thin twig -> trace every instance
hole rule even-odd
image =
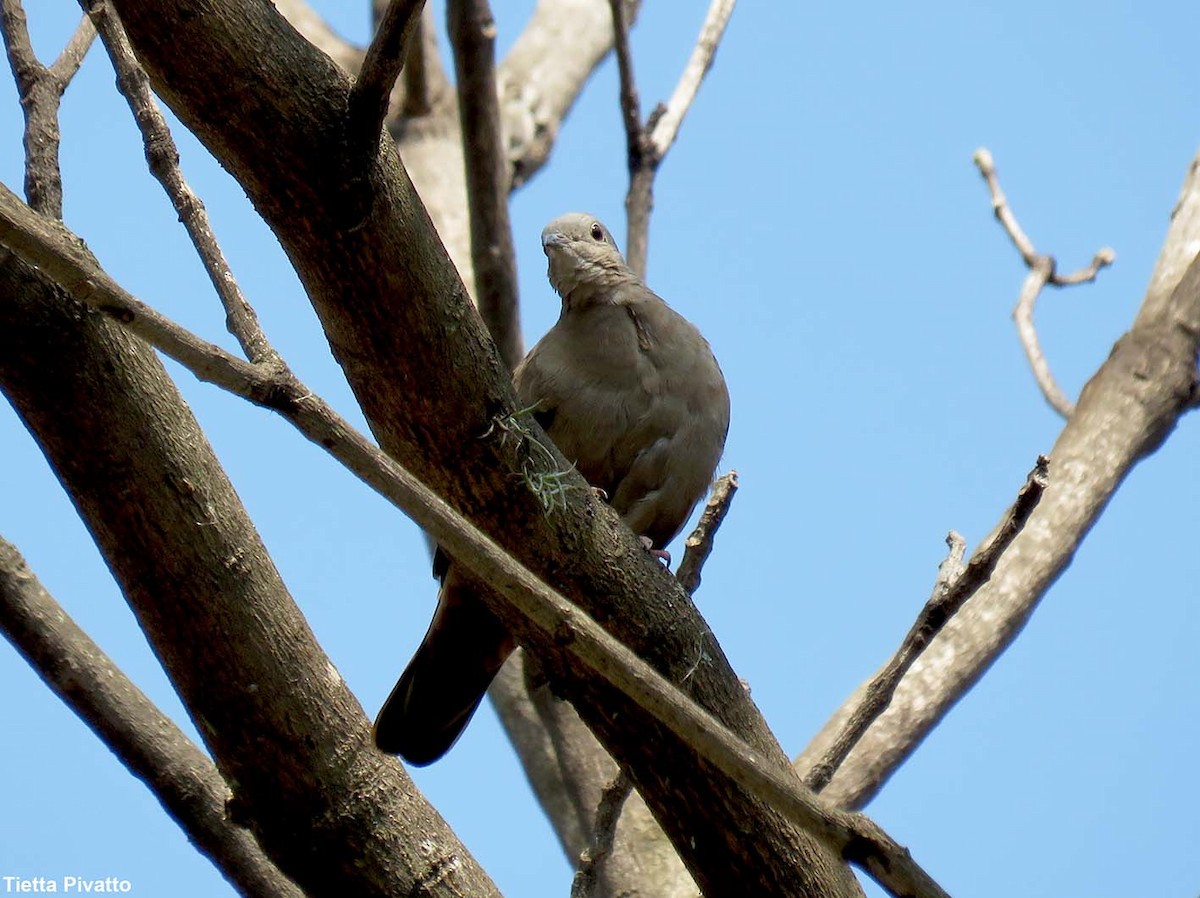
[[[1057,385],[1041,347],[1033,321],[1034,307],[1045,285],[1063,287],[1094,281],[1101,269],[1115,262],[1115,252],[1106,246],[1097,252],[1088,266],[1066,275],[1058,274],[1054,256],[1038,253],[1029,237],[1020,226],[1000,186],[992,155],[986,148],[979,148],[972,158],[989,188],[994,215],[1003,227],[1030,270],[1023,284],[1013,313],[1020,340],[1039,386],[1048,403],[1065,418],[1069,418],[1075,407]]]
[[[150,89],[148,78],[134,54],[115,10],[109,0],[87,0],[88,11],[102,39],[116,72],[119,89],[126,99],[141,133],[149,169],[165,190],[181,222],[185,228],[224,307],[227,329],[235,336],[249,360],[256,363],[281,364],[281,360],[264,335],[254,310],[244,296],[225,258],[213,231],[203,202],[191,189],[180,170],[178,149]]]
[[[656,155],[661,162],[675,140],[684,117],[694,101],[702,82],[713,62],[715,54],[734,9],[737,0],[712,0],[695,46],[674,91],[651,129],[650,141]]]
[[[494,52],[496,26],[487,0],[452,0],[447,5],[447,26],[455,64],[465,166],[476,305],[507,366],[513,371],[524,355],[519,325],[517,271],[508,206],[509,180],[504,148],[495,75]]]
[[[1074,405],[1057,384],[1041,346],[1033,318],[1035,305],[1043,289],[1054,274],[1054,260],[1047,256],[1039,256],[1034,259],[1024,280],[1012,314],[1018,333],[1019,339],[1036,380],[1047,402],[1065,419],[1073,415]]]
[[[421,16],[424,0],[393,0],[380,21],[351,91],[347,128],[352,159],[358,162],[360,152],[372,154],[379,140],[391,92],[404,65],[406,51]]]
[[[0,537],[0,630],[45,682],[109,748],[133,775],[142,780],[196,846],[218,866],[243,895],[299,898],[301,891],[267,858],[251,833],[230,821],[225,810],[231,791],[211,760],[123,674],[119,667],[97,646],[43,587],[14,546]]]
[[[497,590],[517,613],[632,700],[753,797],[768,804],[845,859],[860,866],[893,895],[940,898],[946,894],[897,842],[865,816],[827,807],[786,768],[769,762],[576,606],[554,590],[402,466],[379,449],[295,379],[243,361],[196,337],[132,297],[103,271],[72,232],[32,211],[0,184],[0,242],[55,281],[75,299],[108,316],[203,378],[275,411],[414,520],[445,550]]]
[[[589,898],[594,894],[599,881],[599,867],[611,852],[615,840],[616,828],[626,801],[633,790],[633,781],[624,771],[620,771],[614,780],[603,790],[597,808],[592,841],[592,845],[581,852],[577,868],[573,878],[570,894],[571,898]]]
[[[1013,504],[989,539],[978,548],[965,568],[960,568],[964,542],[955,532],[947,538],[951,553],[942,564],[931,596],[896,652],[881,671],[869,683],[862,699],[825,753],[804,778],[805,784],[818,793],[829,783],[836,771],[873,722],[886,710],[903,676],[950,619],[989,579],[1002,554],[1021,530],[1041,498],[1048,481],[1048,457],[1040,456]]]
[[[685,541],[685,554],[676,572],[676,577],[689,595],[694,594],[701,582],[701,571],[712,550],[714,538],[727,513],[738,488],[738,476],[735,470],[716,478],[704,510],[695,528]]]

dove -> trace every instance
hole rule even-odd
[[[609,230],[591,214],[571,213],[555,219],[541,232],[550,283],[563,302],[557,322],[528,354],[513,374],[516,393],[563,455],[658,557],[667,557],[665,547],[678,533],[709,486],[724,448],[730,417],[730,401],[724,377],[709,345],[696,327],[650,290],[626,264]],[[377,748],[419,767],[436,761],[450,749],[468,723],[497,672],[517,645],[507,630],[472,591],[469,581],[441,551],[435,554],[435,575],[442,580],[437,609],[424,639],[378,715],[373,732]]]

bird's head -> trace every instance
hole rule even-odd
[[[542,246],[548,258],[548,277],[555,291],[566,301],[575,295],[577,299],[584,299],[579,293],[591,294],[620,283],[633,276],[620,253],[608,228],[594,216],[584,213],[569,213],[555,219],[542,230]]]

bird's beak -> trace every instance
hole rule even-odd
[[[544,252],[549,253],[551,246],[562,246],[567,242],[565,236],[560,233],[551,231],[544,231],[542,235],[542,244]]]

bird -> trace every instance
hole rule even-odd
[[[541,234],[550,284],[561,299],[560,318],[514,370],[515,392],[560,451],[655,555],[667,558],[665,550],[708,489],[724,448],[730,420],[730,401],[725,379],[708,342],[696,327],[653,292],[625,262],[609,229],[592,214],[572,212],[550,221]],[[419,767],[432,763],[449,751],[475,712],[495,675],[517,645],[509,631],[471,590],[469,578],[440,550],[435,552],[434,573],[441,581],[437,609],[425,637],[377,716],[373,731],[376,748]]]

